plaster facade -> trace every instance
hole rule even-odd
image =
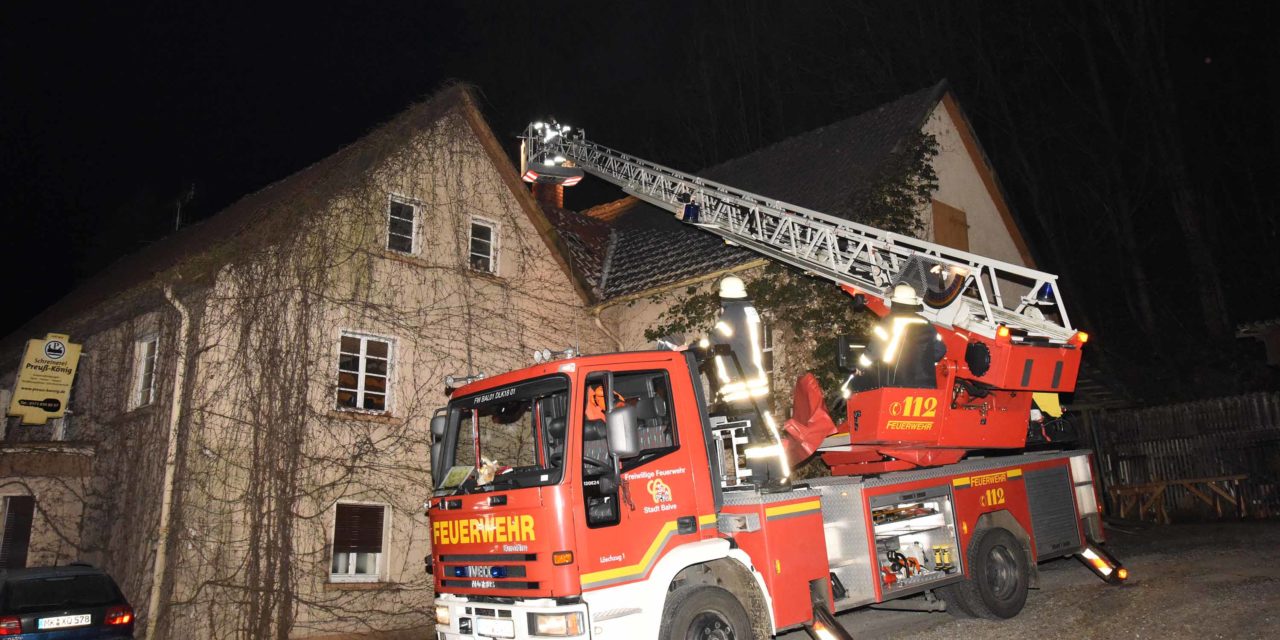
[[[33,528],[29,566],[87,559],[113,573],[146,626],[157,547],[168,544],[160,619],[160,638],[266,637],[285,624],[291,638],[362,633],[426,632],[432,623],[431,583],[423,565],[430,539],[423,504],[430,494],[428,419],[446,401],[444,376],[499,372],[531,364],[534,349],[574,346],[590,352],[609,349],[575,284],[540,232],[529,193],[513,189],[514,170],[494,151],[492,136],[465,97],[430,126],[407,139],[387,140],[363,173],[321,201],[310,190],[264,214],[251,242],[236,242],[187,259],[143,287],[57,322],[84,346],[86,358],[77,380],[69,438],[89,451],[74,478],[84,488],[73,498],[6,454],[0,469],[0,488],[23,482],[64,533],[56,536],[42,519]],[[385,410],[353,410],[336,404],[342,335],[370,336],[390,345]],[[332,575],[334,520],[337,503],[384,506],[384,540],[372,574]],[[180,400],[171,518],[166,533],[159,521],[170,410]],[[388,207],[392,199],[415,206],[413,252],[388,250]],[[138,340],[158,336],[154,401],[137,407]],[[472,223],[477,220],[495,231],[496,273],[472,269]],[[53,434],[12,424],[7,435],[13,446],[41,447]],[[185,337],[175,308],[157,294],[167,283],[191,318]],[[182,350],[186,353],[184,384],[174,386]]]

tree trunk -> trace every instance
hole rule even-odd
[[[1197,197],[1192,176],[1186,160],[1184,144],[1180,131],[1175,92],[1164,45],[1166,34],[1163,23],[1150,6],[1144,3],[1123,5],[1101,2],[1097,5],[1110,36],[1121,53],[1140,95],[1147,100],[1150,116],[1147,120],[1151,142],[1160,161],[1155,165],[1165,184],[1170,207],[1184,240],[1187,261],[1195,282],[1198,301],[1207,333],[1212,340],[1225,342],[1232,336],[1219,269],[1206,235],[1205,223],[1206,205]]]

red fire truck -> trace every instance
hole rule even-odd
[[[798,381],[792,416],[779,425],[767,409],[768,387],[760,368],[758,316],[732,279],[722,283],[723,312],[711,334],[688,348],[549,359],[522,370],[464,383],[431,422],[434,494],[429,504],[437,629],[440,638],[763,638],[798,627],[819,638],[848,638],[833,613],[894,600],[904,607],[1002,619],[1021,611],[1041,561],[1075,555],[1106,582],[1120,583],[1128,573],[1105,549],[1089,451],[973,457],[976,450],[1023,448],[1038,394],[1071,391],[1086,335],[1070,326],[1053,276],[773,201],[613,151],[561,126],[535,123],[524,136],[525,180],[577,181],[585,171],[612,181],[638,197],[673,211],[699,206],[698,225],[726,239],[833,281],[882,318],[869,347],[840,353],[853,373],[844,388],[845,416],[836,426],[812,377]],[[791,467],[817,454],[834,470],[830,477],[797,481]]]

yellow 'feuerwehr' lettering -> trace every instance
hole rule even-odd
[[[487,543],[505,543],[534,541],[536,537],[534,518],[529,515],[508,516],[486,516],[478,518],[432,522],[432,540],[435,545]]]
[[[1005,482],[1007,479],[1007,474],[1003,472],[996,473],[979,476],[974,476],[970,478],[971,486],[975,487]]]
[[[933,429],[933,422],[929,421],[891,420],[890,420],[886,422],[886,429],[891,430],[901,430],[924,431]]]

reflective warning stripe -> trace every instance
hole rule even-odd
[[[649,570],[666,546],[671,537],[675,535],[678,528],[677,521],[668,521],[658,532],[644,555],[638,563],[580,575],[580,584],[584,589],[600,587],[606,585],[640,578],[647,574]],[[717,515],[711,514],[699,516],[698,521],[700,526],[716,523]]]
[[[817,500],[802,502],[766,508],[765,515],[767,520],[771,520],[805,514],[821,510],[821,502]]]

